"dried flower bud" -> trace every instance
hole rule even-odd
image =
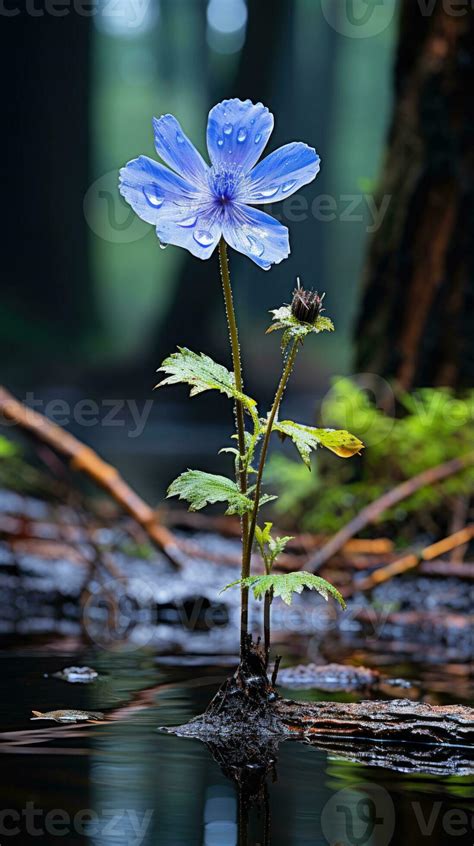
[[[322,304],[324,295],[320,296],[317,292],[304,290],[298,283],[298,287],[295,289],[291,306],[291,311],[293,316],[300,321],[306,323],[313,325],[315,324],[322,311]]]

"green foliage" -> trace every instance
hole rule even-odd
[[[16,446],[10,441],[4,437],[0,435],[0,459],[8,459],[18,455],[18,451]]]
[[[247,473],[252,474],[256,473],[255,468],[251,465],[254,455],[256,445],[262,434],[263,430],[258,419],[258,417],[254,422],[254,433],[252,434],[246,430],[245,435],[245,443],[246,451],[243,457],[243,463]],[[236,447],[224,447],[219,450],[219,454],[230,454],[235,456],[235,471],[238,472],[240,460],[239,451]],[[234,440],[238,440],[238,436],[234,434],[230,437]]]
[[[245,579],[236,581],[224,587],[223,591],[235,586],[246,587],[252,589],[256,599],[260,599],[270,592],[276,597],[281,597],[286,604],[290,605],[294,594],[301,594],[304,588],[317,591],[327,601],[331,595],[344,609],[346,606],[344,599],[336,588],[324,579],[304,571],[298,571],[285,574],[272,574],[252,576]]]
[[[325,331],[334,331],[334,323],[328,318],[323,316],[319,316],[313,325],[298,320],[293,314],[289,305],[284,305],[278,309],[270,311],[273,315],[273,322],[267,330],[267,334],[277,330],[283,330],[281,345],[283,352],[292,340],[298,340],[303,341],[310,333],[319,333]]]
[[[325,447],[340,457],[348,458],[360,453],[365,446],[360,440],[350,433],[344,430],[324,429],[315,428],[296,423],[290,420],[273,423],[273,430],[279,433],[282,438],[290,437],[294,443],[303,461],[310,470],[311,468],[311,452],[319,446]]]
[[[194,396],[209,390],[217,390],[228,397],[240,400],[252,416],[256,416],[256,403],[253,399],[238,391],[235,386],[235,377],[227,368],[215,362],[208,356],[202,353],[197,354],[186,348],[178,348],[178,352],[171,355],[164,361],[158,371],[168,374],[156,387],[175,384],[184,383],[191,386],[190,396]]]
[[[186,500],[189,504],[189,510],[194,511],[199,510],[209,504],[220,502],[227,502],[228,506],[225,513],[241,515],[251,510],[253,504],[250,498],[242,494],[234,481],[225,477],[195,470],[187,470],[172,482],[167,492],[168,497],[178,496],[182,500]]]
[[[359,433],[367,445],[362,461],[357,461],[357,477],[349,465],[325,461],[321,451],[313,465],[313,475],[306,474],[298,463],[281,456],[272,459],[267,477],[278,484],[280,495],[277,511],[291,523],[296,522],[304,530],[328,533],[337,531],[364,507],[398,483],[410,478],[427,469],[474,450],[474,390],[457,399],[449,389],[422,389],[411,395],[401,394],[397,399],[402,408],[402,415],[396,419],[376,408],[365,392],[345,378],[336,380],[323,408],[325,421],[336,426],[349,426]],[[408,519],[414,521],[414,527],[425,529],[445,519],[446,507],[454,497],[471,495],[474,485],[474,469],[469,468],[434,485],[423,488],[382,516],[381,522],[403,527]]]
[[[292,540],[293,536],[278,537],[274,538],[271,536],[272,522],[265,522],[263,530],[257,525],[255,529],[255,539],[258,546],[265,565],[266,572],[269,573],[278,557],[284,550],[288,542]]]
[[[151,545],[147,543],[135,543],[125,543],[121,545],[120,550],[123,554],[129,557],[149,561],[155,559],[155,551]]]
[[[227,502],[228,507],[225,513],[229,515],[237,514],[241,516],[245,513],[251,511],[253,507],[253,502],[251,498],[241,493],[236,482],[226,477],[195,470],[187,470],[171,483],[167,492],[167,498],[177,496],[182,500],[186,500],[189,504],[189,510],[194,511],[200,510],[207,505],[219,502]],[[261,498],[262,505],[277,498],[266,495]],[[247,492],[252,493],[254,488],[249,488]]]

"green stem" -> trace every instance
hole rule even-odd
[[[273,424],[277,415],[287,383],[293,369],[299,345],[299,341],[295,340],[289,355],[277,390],[269,417],[263,441],[260,457],[255,488],[254,502],[247,539],[245,567],[241,568],[249,575],[250,571],[251,553],[254,540],[261,494],[262,481]]]
[[[265,666],[268,667],[270,650],[271,628],[271,607],[273,599],[273,588],[265,593],[264,602],[264,644],[265,662]]]
[[[239,340],[230,277],[226,242],[221,238],[219,245],[219,252],[220,268],[225,304],[231,347],[236,389],[243,394],[243,382]],[[242,459],[246,452],[244,410],[242,403],[237,399],[235,403],[236,424],[239,453],[240,457],[237,478],[241,492],[246,495],[247,489],[247,472]],[[249,524],[249,517],[246,513],[242,519],[242,562],[241,579],[247,578],[249,573],[248,567],[250,562],[247,551]],[[249,593],[248,588],[242,588],[241,593],[241,653],[244,650],[248,631],[248,601]]]

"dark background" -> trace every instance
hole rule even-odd
[[[229,361],[216,256],[204,263],[173,246],[162,252],[152,228],[136,218],[117,192],[117,170],[140,152],[154,157],[151,116],[172,112],[203,153],[208,109],[218,100],[232,96],[262,100],[276,115],[276,128],[268,150],[292,140],[303,140],[317,148],[323,162],[320,177],[299,194],[310,204],[319,197],[319,214],[300,214],[294,222],[280,205],[273,210],[290,228],[292,257],[266,274],[236,253],[231,262],[248,388],[266,400],[271,396],[281,359],[276,336],[264,337],[269,311],[289,299],[298,274],[306,285],[326,292],[327,313],[336,321],[337,334],[306,346],[287,400],[308,416],[329,387],[331,375],[362,371],[402,379],[404,357],[412,361],[418,349],[430,364],[445,355],[446,336],[468,339],[456,352],[457,365],[438,373],[415,366],[403,384],[472,384],[472,332],[465,316],[472,314],[472,110],[468,98],[472,73],[472,9],[455,16],[438,0],[429,16],[418,3],[356,0],[138,0],[51,3],[4,1],[0,18],[3,91],[2,178],[2,306],[0,314],[1,381],[23,399],[37,399],[43,412],[52,399],[65,399],[73,407],[81,398],[154,400],[147,428],[139,438],[130,438],[130,421],[125,408],[122,427],[78,426],[73,413],[67,425],[120,464],[143,490],[165,458],[176,468],[176,453],[189,457],[188,422],[199,423],[192,449],[213,455],[231,425],[230,411],[221,401],[198,400],[186,406],[184,389],[153,396],[155,371],[162,359],[180,343]],[[402,311],[408,301],[412,318],[420,308],[419,328],[406,341],[399,335],[409,316]],[[374,225],[373,211],[386,197],[388,208],[380,226]],[[448,274],[444,258],[462,255]],[[432,248],[436,258],[420,268]],[[150,482],[153,496],[163,487]],[[470,363],[460,376],[459,361]]]

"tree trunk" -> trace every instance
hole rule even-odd
[[[21,4],[7,3],[0,39],[0,64],[3,80],[3,114],[5,121],[1,142],[4,167],[2,179],[2,311],[0,325],[5,366],[22,376],[21,367],[28,364],[29,369],[60,370],[65,360],[79,357],[84,328],[92,329],[92,302],[88,261],[87,227],[83,212],[83,201],[89,178],[89,80],[91,19],[68,8],[53,13],[38,3],[25,10]]]
[[[388,211],[380,228],[373,236],[365,271],[365,290],[358,320],[356,367],[397,381],[404,390],[419,386],[448,385],[460,388],[474,384],[474,276],[472,234],[474,223],[474,170],[473,166],[474,104],[472,89],[474,78],[474,12],[468,7],[453,11],[449,5],[438,0],[430,15],[421,4],[403,0],[401,12],[400,35],[395,72],[395,104],[386,160],[380,184],[380,195],[390,197]]]

